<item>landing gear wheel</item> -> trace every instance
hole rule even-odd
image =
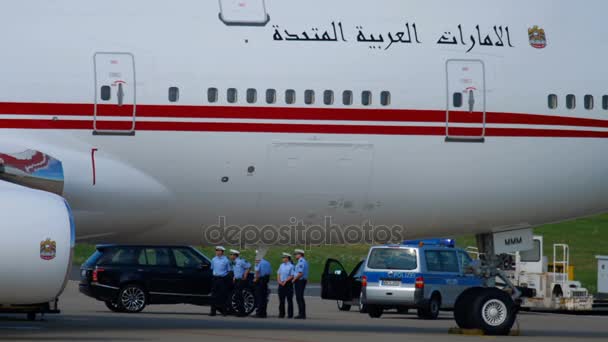
[[[419,318],[429,320],[434,320],[438,318],[440,311],[441,305],[441,301],[439,295],[433,295],[427,304],[423,308],[418,308],[417,313]]]
[[[380,318],[382,315],[384,310],[383,309],[381,306],[373,305],[369,306],[368,307],[368,313],[371,318]]]
[[[457,324],[461,329],[471,329],[475,328],[474,323],[471,318],[471,306],[474,299],[479,295],[480,291],[483,291],[483,288],[477,287],[466,289],[458,298],[455,303],[454,310],[454,317]]]
[[[351,309],[351,305],[345,304],[344,301],[338,299],[337,304],[339,311],[350,311]]]
[[[104,302],[107,308],[113,312],[120,313],[125,311],[122,308],[119,304],[117,300],[109,300]]]
[[[124,312],[131,313],[139,313],[146,307],[147,303],[147,295],[144,289],[137,285],[129,285],[121,289],[118,297],[118,301],[119,305]]]
[[[477,297],[473,299],[470,313],[472,322],[476,328],[480,329],[487,335],[508,335],[515,321],[517,313],[517,308],[514,302],[506,292],[495,288],[486,288],[479,292]]]

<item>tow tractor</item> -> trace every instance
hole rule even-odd
[[[534,248],[528,251],[519,251],[504,257],[504,271],[510,281],[527,295],[520,297],[520,307],[534,311],[554,311],[569,312],[592,311],[594,299],[587,289],[578,281],[574,280],[574,268],[570,263],[570,247],[566,244],[553,244],[552,264],[547,257],[542,255],[544,241],[542,236],[534,236],[533,241]],[[474,247],[466,248],[473,257],[479,257],[479,254]]]

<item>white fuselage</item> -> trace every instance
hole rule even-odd
[[[203,230],[225,216],[228,224],[283,225],[295,218],[307,224],[321,224],[328,215],[336,224],[396,224],[405,226],[411,237],[483,232],[558,221],[608,210],[608,108],[603,108],[603,96],[608,95],[604,15],[608,3],[598,0],[579,3],[565,0],[497,1],[310,0],[306,1],[265,0],[265,8],[271,20],[264,26],[229,26],[220,21],[218,1],[107,0],[102,2],[21,0],[6,7],[0,14],[3,50],[0,56],[0,153],[15,153],[29,149],[41,151],[62,161],[65,174],[64,196],[74,209],[78,239],[109,242],[205,243]],[[546,46],[533,47],[527,31],[536,25],[546,31]],[[134,120],[134,135],[94,135],[94,131],[120,130],[129,134]],[[277,90],[276,103],[266,104],[266,89]],[[362,105],[362,92],[372,91],[372,105]],[[208,88],[218,88],[218,101],[209,103]],[[353,105],[343,104],[343,91],[353,92]],[[567,109],[566,96],[576,95],[576,109]],[[179,88],[178,101],[169,102],[170,87]],[[229,103],[228,88],[238,89],[237,102]],[[104,102],[101,86],[110,85],[111,99]],[[558,96],[557,109],[547,106],[550,93]],[[295,104],[286,104],[286,91],[295,90]],[[324,91],[333,90],[333,104],[324,104]],[[306,89],[315,91],[314,104],[306,104]],[[585,94],[594,96],[593,109],[585,109]],[[390,91],[390,105],[382,105],[380,93]],[[454,93],[463,95],[463,107],[454,107]],[[256,101],[248,102],[247,89],[257,89]],[[411,41],[395,40],[409,27]],[[319,34],[328,31],[330,39],[304,39]],[[241,0],[245,6],[255,6],[263,1]],[[493,46],[480,44],[489,35]],[[446,142],[446,133],[456,139]]]

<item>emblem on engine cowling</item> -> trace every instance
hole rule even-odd
[[[48,237],[47,239],[41,242],[40,245],[40,258],[47,261],[52,260],[56,257],[56,242],[52,240]]]

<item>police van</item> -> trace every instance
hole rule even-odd
[[[466,251],[455,247],[455,240],[447,239],[406,241],[399,245],[372,246],[364,263],[361,280],[360,304],[365,305],[368,313],[373,318],[379,318],[387,308],[417,309],[418,317],[425,319],[436,319],[442,309],[447,310],[452,309],[459,295],[467,289],[482,285],[482,279],[472,273],[472,260]],[[322,278],[322,295],[323,299],[350,300],[354,297],[348,291],[351,287],[349,283],[350,277],[339,262],[335,260],[328,260]]]

